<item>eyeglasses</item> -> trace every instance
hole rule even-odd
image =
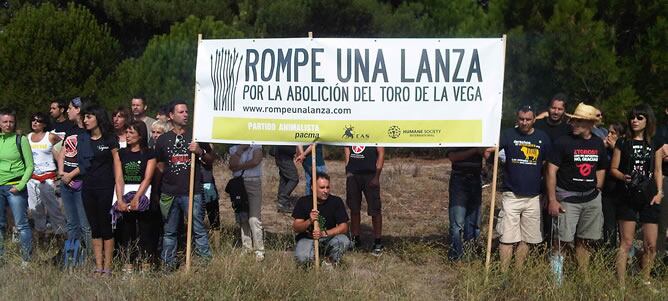
[[[630,117],[629,120],[632,120],[637,119],[639,121],[643,121],[645,118],[645,116],[641,115],[634,115]]]
[[[45,123],[45,121],[41,119],[37,118],[32,118],[31,121],[32,122]]]
[[[174,147],[179,148],[179,149],[184,148],[185,142],[183,135],[178,134],[180,135],[176,135],[175,144],[174,142]]]

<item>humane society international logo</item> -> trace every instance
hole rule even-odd
[[[210,74],[213,87],[213,111],[235,111],[235,96],[239,75],[240,67],[244,57],[238,53],[236,48],[230,49],[221,48],[211,55],[211,67]]]
[[[390,126],[388,130],[388,136],[393,139],[395,139],[399,138],[401,134],[401,130],[399,126],[393,125],[394,126]]]

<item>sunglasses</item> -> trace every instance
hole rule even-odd
[[[45,121],[41,119],[37,118],[32,118],[31,121],[32,122],[45,123]]]
[[[181,149],[184,148],[185,144],[185,140],[183,136],[183,135],[178,134],[180,135],[176,135],[175,144],[174,142],[174,147]]]
[[[73,106],[78,108],[82,106],[82,102],[80,98],[81,97],[77,97],[73,99],[72,98],[71,103]]]
[[[643,121],[645,118],[645,116],[641,115],[634,115],[629,118],[631,120],[637,119],[639,121]]]

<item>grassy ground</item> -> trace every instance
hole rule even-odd
[[[171,274],[135,272],[131,277],[123,277],[119,271],[111,278],[96,278],[91,275],[92,265],[73,272],[61,272],[47,262],[50,255],[55,254],[56,248],[41,247],[37,249],[34,262],[27,268],[20,268],[16,245],[8,240],[6,261],[0,268],[0,300],[84,299],[89,300],[157,300],[282,299],[364,300],[368,299],[453,300],[664,300],[668,300],[668,282],[661,267],[657,273],[650,290],[637,276],[630,276],[625,292],[615,282],[611,255],[597,251],[588,274],[579,273],[567,261],[564,285],[560,288],[553,285],[549,265],[543,252],[537,249],[523,270],[504,274],[498,272],[497,259],[493,262],[491,272],[485,277],[484,255],[479,248],[472,249],[466,261],[454,264],[447,261],[447,188],[450,164],[444,160],[431,161],[400,159],[388,160],[381,180],[386,244],[386,253],[378,259],[365,251],[346,254],[343,265],[333,271],[318,271],[296,267],[290,251],[293,241],[290,228],[290,215],[277,213],[275,207],[277,172],[271,156],[264,161],[263,215],[268,251],[265,262],[256,263],[254,256],[242,255],[237,245],[237,234],[228,200],[221,197],[221,216],[224,222],[223,230],[213,236],[214,259],[209,265],[200,265],[195,258],[193,269],[189,274],[179,271]],[[327,162],[332,180],[333,195],[346,195],[342,162]],[[363,215],[364,248],[370,248],[370,219]],[[219,187],[223,185],[231,175],[221,167],[217,175]],[[296,192],[303,193],[303,181]],[[483,197],[489,201],[489,188]]]

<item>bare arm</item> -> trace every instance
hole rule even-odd
[[[546,178],[546,182],[548,198],[548,208],[549,214],[556,217],[557,216],[564,211],[556,197],[556,175],[559,167],[551,163],[548,163],[547,173]]]
[[[662,168],[663,156],[665,156],[663,148],[659,148],[655,154],[654,171],[654,175],[657,188],[657,194],[653,198],[651,204],[660,204],[664,196],[663,183],[663,177]]]
[[[347,166],[349,162],[349,157],[351,153],[350,146],[346,146],[345,148],[344,146],[344,166]]]
[[[253,150],[253,152],[251,160],[241,163],[241,156],[247,148],[239,148],[230,156],[229,167],[233,172],[253,168],[260,164],[263,158],[262,150],[258,148],[258,149]]]
[[[122,166],[118,151],[116,148],[111,150],[113,160],[113,164],[115,184],[115,190],[118,200],[122,199],[124,192],[124,187],[125,183],[124,183]]]

